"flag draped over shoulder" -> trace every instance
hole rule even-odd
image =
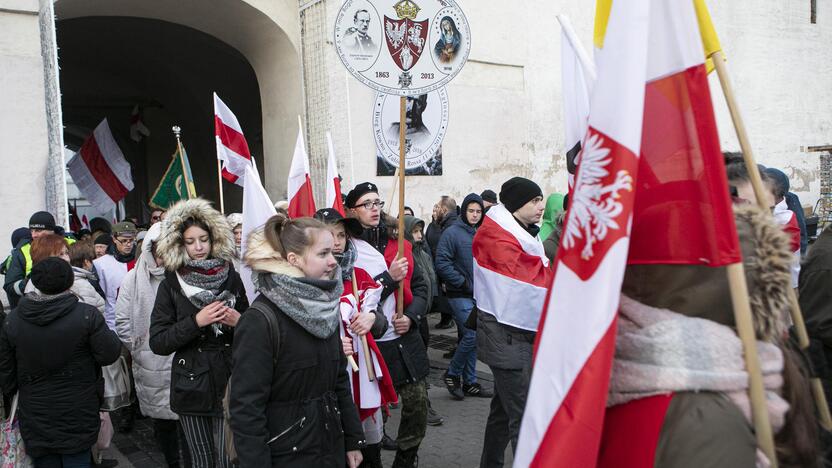
[[[597,76],[592,95],[587,132],[581,152],[572,195],[556,260],[554,279],[549,290],[538,330],[534,367],[514,463],[514,467],[579,467],[594,466],[600,444],[616,329],[615,322],[629,245],[628,227],[631,220],[640,149],[647,63],[648,0],[616,0],[612,5],[606,26],[606,45],[596,53]]]
[[[298,135],[290,168],[287,187],[289,204],[288,213],[291,218],[304,217],[310,217],[314,215],[316,211],[312,188],[309,165],[308,155],[306,151],[302,131],[300,128]]]
[[[224,102],[214,92],[215,128],[215,135],[218,159],[223,162],[222,177],[232,183],[242,186],[245,184],[240,179],[244,176],[246,167],[251,166],[251,155],[241,127],[236,117]]]
[[[173,155],[164,175],[150,199],[150,205],[155,208],[166,209],[176,202],[196,197],[196,193],[188,158],[183,146],[181,146],[182,152],[180,155],[179,145],[176,151]]]
[[[67,168],[72,178],[79,190],[90,203],[100,211],[111,211],[134,187],[130,166],[112,135],[106,117],[99,124],[90,136],[85,140],[80,149],[70,160],[67,164]]]

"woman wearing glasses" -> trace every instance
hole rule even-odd
[[[232,232],[224,216],[203,199],[193,199],[174,204],[166,214],[156,248],[157,254],[166,268],[165,278],[158,287],[150,322],[149,345],[154,353],[165,356],[173,354],[170,385],[170,409],[179,415],[194,468],[231,467],[223,442],[225,438],[222,401],[230,373],[232,344],[235,328],[242,312],[249,307],[240,277],[231,264],[236,252]]]

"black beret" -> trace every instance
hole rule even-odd
[[[360,198],[364,195],[368,193],[374,193],[378,194],[379,191],[376,185],[370,182],[364,182],[359,184],[358,184],[347,194],[346,201],[346,208],[355,208],[355,205]]]

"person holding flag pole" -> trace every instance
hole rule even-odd
[[[761,209],[767,210],[765,191],[742,117],[725,64],[726,59],[706,6],[703,0],[695,0],[695,6],[701,32],[703,44],[710,69],[716,70],[740,145],[744,162],[748,171],[757,202]],[[790,307],[790,313],[800,349],[807,353],[810,343],[804,320],[797,297],[793,289],[789,288],[788,292]],[[812,393],[819,415],[820,424],[827,431],[832,430],[832,417],[821,380],[815,376],[810,381]]]

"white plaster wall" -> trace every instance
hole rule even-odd
[[[465,194],[490,188],[498,192],[500,184],[510,176],[521,175],[537,181],[546,192],[566,190],[566,175],[560,68],[560,31],[555,15],[563,13],[569,16],[585,47],[590,51],[595,2],[546,1],[528,0],[516,5],[494,0],[459,0],[472,28],[472,49],[468,64],[448,88],[450,99],[450,122],[443,149],[444,176],[437,177],[407,177],[407,203],[426,219],[439,195],[449,194],[461,201]],[[821,1],[817,24],[809,24],[809,1],[785,0],[780,2],[713,0],[708,2],[716,27],[729,58],[729,66],[750,137],[760,163],[781,168],[792,178],[792,190],[800,195],[804,205],[813,205],[819,193],[818,154],[800,153],[800,146],[832,144],[832,9],[824,9]],[[335,145],[345,189],[366,179],[378,183],[385,197],[392,185],[392,177],[375,177],[375,153],[370,116],[375,94],[346,74],[331,44],[327,53],[332,72],[330,101]],[[712,88],[721,142],[725,150],[738,150],[738,145],[716,76],[712,74]],[[327,12],[332,24],[341,2],[330,0]]]
[[[792,190],[799,195],[804,206],[813,206],[819,195],[819,153],[801,153],[801,147],[832,144],[832,10],[828,2],[818,2],[818,24],[809,23],[809,1],[787,0],[774,2],[762,0],[748,0],[741,2],[723,0],[709,3],[713,20],[728,60],[728,66],[755,155],[761,164],[782,169],[790,178]],[[722,149],[739,151],[739,145],[716,76],[712,76],[711,81]]]
[[[26,226],[32,213],[45,209],[46,200],[44,187],[49,148],[45,104],[44,71],[41,53],[38,17],[38,2],[34,0],[0,0],[0,110],[0,171],[3,181],[0,186],[0,253],[4,257],[8,253],[11,231],[18,227]]]

